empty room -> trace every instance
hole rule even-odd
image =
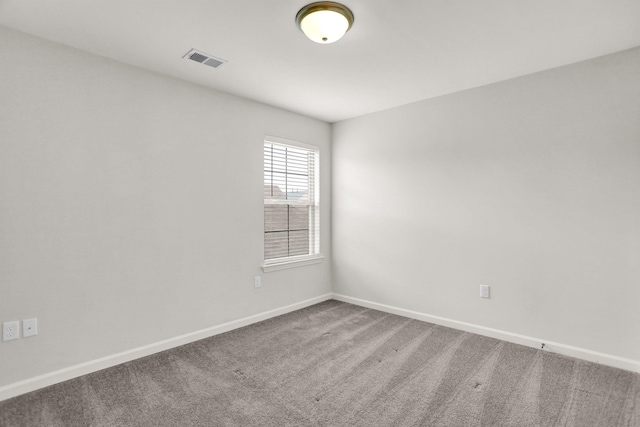
[[[640,2],[636,0],[347,0],[338,3],[289,0],[80,1],[0,0],[0,427],[17,426],[640,426]]]

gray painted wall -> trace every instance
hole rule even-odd
[[[39,336],[0,343],[0,386],[298,302],[330,292],[330,125],[322,122],[145,71],[0,27],[0,322],[38,317]],[[321,147],[322,252],[327,258],[320,264],[264,274],[260,268],[263,255],[263,136],[267,134],[301,141]],[[252,283],[255,275],[263,275],[262,289],[255,290]],[[231,63],[228,68],[209,72],[234,72]]]
[[[333,126],[333,242],[334,292],[352,297],[437,316],[640,361],[640,48],[341,122]],[[479,299],[479,284],[491,285],[492,299]]]

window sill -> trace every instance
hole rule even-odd
[[[277,261],[269,262],[262,265],[263,272],[269,272],[298,267],[315,264],[322,262],[325,257],[321,255],[316,255],[318,256],[307,257],[296,259],[285,259]]]

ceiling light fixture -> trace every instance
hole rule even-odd
[[[296,14],[296,22],[298,26],[310,40],[322,44],[326,44],[335,42],[341,38],[351,27],[354,21],[354,15],[347,7],[341,4],[333,2],[315,2],[304,7]]]

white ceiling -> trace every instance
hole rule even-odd
[[[355,14],[355,23],[346,36],[335,44],[321,45],[309,41],[296,27],[294,19],[298,10],[310,0],[0,0],[0,24],[109,58],[331,122],[568,64],[640,45],[640,0],[343,0]],[[192,47],[227,60],[228,64],[217,70],[182,58]]]

